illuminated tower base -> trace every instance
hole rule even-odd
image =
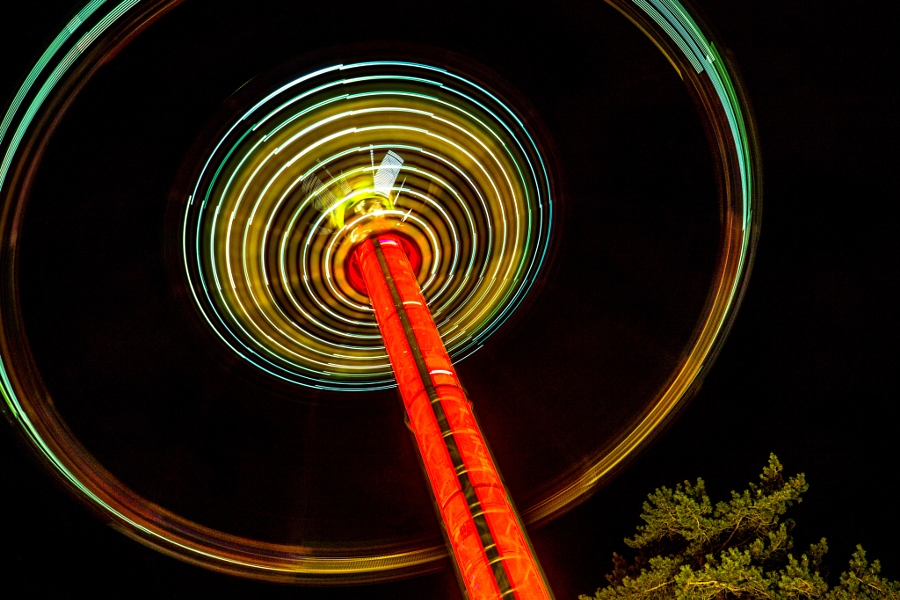
[[[421,293],[412,268],[398,236],[386,234],[372,237],[360,244],[354,252],[393,368],[404,404],[465,590],[470,599],[551,599],[552,595],[519,519],[504,487],[442,341]]]

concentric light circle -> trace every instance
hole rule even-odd
[[[407,62],[365,62],[330,67],[297,77],[277,88],[236,118],[205,161],[184,215],[184,252],[188,278],[200,310],[222,339],[240,355],[268,373],[299,384],[332,390],[368,390],[394,386],[390,365],[367,298],[348,282],[348,258],[353,247],[376,222],[404,236],[418,251],[421,261],[419,281],[451,356],[458,361],[475,351],[512,313],[525,296],[540,269],[550,238],[553,209],[548,173],[534,137],[510,106],[466,77],[432,66]],[[376,173],[388,153],[400,168],[392,184],[376,184]],[[377,210],[358,210],[371,198],[381,198]]]

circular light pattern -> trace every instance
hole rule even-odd
[[[364,218],[374,204],[421,255],[420,281],[441,305],[441,333],[453,338],[455,356],[462,358],[506,319],[527,291],[543,257],[552,216],[540,160],[523,126],[497,98],[452,74],[422,64],[362,63],[309,74],[309,79],[290,82],[247,111],[212,154],[185,213],[184,263],[199,305],[221,338],[257,365],[290,381],[333,389],[373,389],[387,384],[372,326],[359,293],[341,277],[349,239],[344,226],[353,218]],[[30,71],[0,122],[0,283],[0,385],[5,413],[34,450],[71,490],[123,532],[160,551],[222,572],[283,582],[380,580],[429,568],[444,555],[443,547],[414,545],[397,551],[361,548],[324,553],[305,547],[273,544],[210,529],[147,501],[102,467],[72,433],[56,409],[28,347],[18,296],[17,253],[22,216],[42,153],[66,109],[86,81],[144,27],[179,4],[179,0],[157,2],[90,0],[55,38]],[[713,143],[722,212],[721,248],[707,304],[683,356],[640,420],[612,447],[586,458],[522,514],[527,522],[545,520],[574,505],[627,459],[681,406],[717,354],[745,289],[759,231],[760,170],[752,120],[732,66],[704,26],[677,0],[606,0],[652,39],[670,62],[696,101]],[[302,157],[287,139],[288,113],[304,119],[287,101],[308,92],[322,99],[339,98],[338,87],[363,91],[420,93],[389,103],[405,111],[363,113],[344,118],[360,123],[344,128],[416,123],[420,130],[340,145],[317,132],[303,135],[323,141]],[[481,282],[456,282],[447,274],[468,268],[466,243],[477,244],[483,254],[469,272],[507,272],[493,264],[503,256],[512,279],[501,279],[502,294],[483,293],[482,311],[468,321],[473,330],[451,330],[468,290],[481,288]],[[261,166],[241,203],[242,214],[219,210],[216,227],[228,226],[234,213],[233,238],[218,239],[210,214],[223,199],[236,207],[237,197],[218,171],[236,173],[232,148]],[[453,172],[470,157],[439,145],[408,142],[433,131],[454,132],[444,138],[460,143],[468,130],[495,152],[496,164],[470,140],[460,146],[473,152],[491,175],[467,180]],[[504,183],[521,195],[511,206],[523,206],[522,220],[502,244],[492,204],[488,180],[497,181],[498,199]],[[387,198],[376,193],[372,174],[389,151],[402,158],[409,192],[401,177]],[[313,174],[339,200],[357,193],[360,200],[343,203],[347,219],[331,221],[331,204],[315,197]],[[269,317],[285,336],[303,327],[312,340],[303,351],[283,343]],[[340,348],[340,367],[324,369],[307,359],[321,361],[322,350]],[[250,288],[241,278],[255,271],[271,277],[268,288]],[[303,165],[275,177],[274,165],[285,166],[280,147]],[[341,98],[330,107],[307,103],[308,114],[337,114]],[[413,77],[395,85],[376,78],[356,86],[356,76]],[[514,253],[506,243],[519,232],[528,252]],[[295,302],[336,333],[304,321]],[[378,105],[385,95],[358,100],[352,111]],[[282,141],[257,154],[251,144],[277,139]],[[258,198],[270,230],[251,213]],[[322,126],[338,134],[338,123],[320,118]],[[300,191],[273,204],[293,183]],[[251,318],[261,331],[241,329]],[[500,165],[505,165],[513,183],[505,182]],[[272,180],[272,195],[263,186]]]
[[[204,164],[184,215],[184,263],[196,302],[218,335],[241,356],[272,375],[299,384],[331,390],[369,390],[395,386],[392,371],[367,298],[351,284],[347,271],[352,248],[375,226],[403,235],[421,258],[418,279],[452,359],[459,360],[474,352],[512,313],[525,296],[539,270],[549,242],[553,209],[547,172],[534,138],[511,107],[481,86],[457,74],[428,65],[394,61],[335,65],[288,81],[237,116]]]

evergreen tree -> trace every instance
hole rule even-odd
[[[636,534],[624,542],[637,552],[631,563],[617,553],[613,555],[614,570],[606,576],[609,586],[598,590],[593,597],[582,595],[579,600],[622,600],[639,598],[643,600],[799,600],[810,599],[833,600],[869,600],[900,599],[900,583],[881,578],[879,561],[868,562],[864,550],[858,546],[850,561],[849,569],[840,575],[838,583],[829,589],[822,561],[827,549],[824,537],[797,558],[791,551],[793,520],[781,518],[792,504],[800,502],[808,487],[803,473],[785,480],[782,466],[775,455],[771,455],[758,484],[751,484],[743,493],[732,492],[730,501],[712,504],[701,478],[694,485],[686,481],[673,489],[662,487],[649,495],[641,516],[645,524],[638,526]]]

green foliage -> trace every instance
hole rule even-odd
[[[712,504],[702,479],[677,485],[674,490],[663,487],[650,494],[641,515],[644,524],[637,527],[637,533],[624,542],[637,552],[631,563],[617,553],[613,555],[614,570],[606,576],[610,586],[599,589],[593,597],[581,595],[580,600],[621,600],[632,599],[661,600],[807,600],[869,600],[900,599],[900,583],[881,578],[879,561],[868,563],[861,547],[853,554],[849,570],[841,574],[837,585],[829,589],[822,564],[828,546],[824,538],[798,557],[791,553],[793,520],[781,518],[791,505],[800,502],[808,487],[803,474],[785,479],[782,466],[775,455],[771,455],[758,484],[749,483],[749,488],[741,493],[733,492],[729,501]]]

